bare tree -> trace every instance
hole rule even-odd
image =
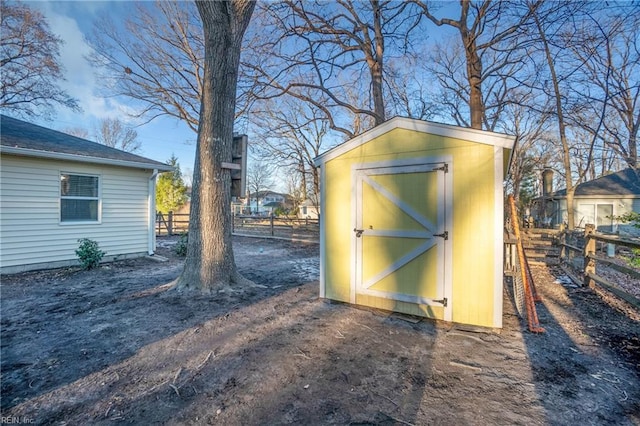
[[[625,160],[600,137],[595,134],[587,127],[577,124],[573,124],[567,128],[570,136],[569,145],[570,155],[573,173],[576,185],[584,181],[592,180],[602,176],[610,172],[624,168]],[[591,114],[588,115],[583,112],[579,114],[573,111],[569,112],[571,122],[576,121],[580,123],[589,121],[589,126],[596,124],[602,119]],[[602,129],[599,134],[603,133]]]
[[[255,212],[259,213],[259,202],[265,191],[270,189],[273,184],[273,175],[274,169],[270,164],[264,161],[253,161],[247,171],[247,187],[249,191],[249,208],[251,208],[250,203],[252,196],[255,197]]]
[[[203,85],[204,42],[202,24],[195,3],[158,0],[153,3],[136,3],[132,12],[123,24],[104,17],[99,21],[88,41],[94,51],[89,58],[101,77],[105,94],[109,96],[123,96],[138,103],[139,109],[133,116],[150,121],[159,116],[171,116],[184,122],[197,133]],[[236,102],[236,118],[242,115],[248,106],[251,84],[242,84]]]
[[[542,171],[546,166],[552,166],[553,152],[553,145],[545,142],[549,139],[547,134],[549,127],[548,119],[542,115],[533,113],[526,105],[534,100],[534,96],[530,91],[526,90],[521,92],[515,91],[512,95],[518,98],[518,102],[510,102],[506,105],[501,126],[508,133],[516,137],[516,144],[512,156],[512,160],[507,181],[507,189],[514,194],[516,201],[520,207],[526,207],[527,200],[522,200],[521,196],[524,183],[529,179],[536,178],[538,172]]]
[[[385,58],[391,53],[389,49],[406,50],[408,35],[415,26],[410,20],[409,10],[415,6],[406,3],[372,0],[365,2],[342,0],[327,3],[318,1],[287,0],[282,3],[265,3],[262,10],[263,26],[269,32],[281,36],[269,43],[260,43],[261,49],[254,57],[261,58],[260,63],[247,60],[245,67],[262,89],[256,96],[264,99],[287,95],[311,104],[322,113],[332,129],[350,138],[356,134],[348,117],[358,121],[370,119],[373,126],[385,121],[387,113],[385,102]]]
[[[105,95],[122,96],[138,102],[140,109],[134,116],[150,120],[162,115],[168,115],[183,121],[197,133],[203,85],[203,67],[204,43],[201,21],[194,3],[185,2],[158,1],[154,3],[136,3],[129,17],[122,23],[117,23],[105,17],[97,23],[91,36],[87,40],[93,50],[89,58],[98,71],[104,86]]]
[[[586,120],[579,120],[578,125],[586,129],[612,149],[626,162],[627,166],[637,170],[638,166],[638,133],[640,123],[640,5],[631,3],[608,9],[608,13],[592,14],[585,21],[585,25],[579,28],[581,41],[572,45],[572,51],[576,58],[582,65],[579,70],[582,78],[577,86],[579,99],[586,112],[583,116]],[[593,124],[600,122],[592,118],[601,114],[604,109],[606,118],[602,123],[603,131],[599,131]]]
[[[154,8],[144,3],[137,3],[135,13],[123,23],[115,23],[106,19],[98,25],[92,37],[88,40],[94,51],[90,59],[101,72],[106,94],[113,96],[122,96],[134,101],[140,108],[135,116],[149,121],[161,115],[171,116],[183,121],[198,134],[192,181],[188,250],[183,271],[175,286],[181,290],[193,289],[210,293],[231,284],[241,284],[247,282],[237,271],[231,247],[230,170],[221,166],[232,161],[233,122],[235,117],[239,62],[242,40],[255,6],[251,0],[231,0],[223,2],[196,1],[194,8],[191,2],[157,1]]]
[[[311,105],[290,97],[270,100],[258,103],[251,118],[256,126],[261,125],[262,131],[256,142],[256,150],[260,156],[288,171],[289,175],[296,175],[301,191],[302,201],[309,198],[314,204],[318,204],[320,180],[318,169],[314,166],[314,160],[322,151],[331,147],[326,141],[329,134],[329,123],[324,119],[321,111]],[[258,105],[263,108],[257,110]]]
[[[80,127],[69,127],[71,128],[66,128],[62,130],[60,130],[64,133],[84,139],[88,139],[90,136],[89,132],[87,129]]]
[[[72,98],[58,84],[64,80],[62,67],[59,61],[60,47],[64,41],[52,33],[44,16],[40,12],[20,3],[11,4],[3,0],[0,3],[0,70],[2,74],[0,94],[0,108],[10,111],[19,116],[31,117],[39,115],[49,118],[57,106],[69,108],[76,111],[80,110],[77,100]]]
[[[437,96],[432,80],[425,77],[425,61],[426,53],[409,53],[389,59],[386,66],[387,74],[386,81],[388,88],[385,93],[387,98],[384,104],[396,115],[423,120],[429,120],[444,113],[443,100],[441,96]]]
[[[591,138],[586,147],[586,157],[578,170],[573,165],[572,151],[575,147],[570,143],[569,136],[572,119],[567,117],[567,112],[571,111],[571,105],[569,101],[569,93],[574,82],[570,77],[576,76],[576,69],[583,65],[563,53],[570,50],[573,45],[582,41],[580,37],[576,37],[577,32],[574,25],[581,14],[580,5],[565,7],[552,4],[548,9],[538,9],[538,2],[529,5],[537,33],[539,49],[548,72],[548,78],[543,85],[542,91],[551,101],[553,105],[548,112],[555,118],[560,145],[566,192],[567,214],[567,223],[568,229],[573,230],[575,225],[574,198],[576,186],[583,180],[589,169],[593,159],[596,137]],[[604,120],[604,111],[603,109],[595,128],[599,130]],[[563,70],[562,74],[558,74],[558,70]]]
[[[487,90],[488,78],[494,77],[494,87],[489,92],[498,93],[518,68],[524,53],[517,46],[523,40],[518,38],[527,27],[531,12],[522,2],[508,1],[493,2],[489,0],[476,1],[460,0],[460,15],[456,18],[437,18],[434,4],[427,1],[416,0],[425,17],[437,26],[448,26],[457,30],[460,41],[458,55],[452,56],[449,50],[440,50],[437,54],[445,59],[438,75],[440,82],[445,88],[453,89],[449,103],[454,102],[453,107],[454,117],[458,123],[477,129],[487,128],[492,130],[499,117],[487,120],[487,109],[489,97],[482,94]],[[468,106],[469,118],[468,123],[459,113],[462,101]],[[499,95],[495,107],[502,107],[505,96]],[[464,80],[454,76],[464,69]],[[530,7],[534,11],[539,6],[537,2]]]
[[[285,181],[287,190],[287,194],[291,197],[293,205],[292,211],[297,212],[299,209],[300,204],[306,200],[306,196],[307,190],[301,182],[300,175],[296,173],[291,173],[286,175]]]
[[[137,131],[130,127],[126,126],[117,118],[105,118],[107,119],[102,119],[99,125],[95,130],[96,142],[100,143],[104,145],[125,151],[135,153],[140,151],[141,144],[139,140],[137,140]]]
[[[233,284],[239,285],[250,283],[237,272],[232,248],[231,237],[231,177],[230,170],[222,167],[224,162],[232,162],[233,123],[235,110],[236,90],[242,40],[255,6],[252,0],[231,0],[226,2],[206,1],[196,1],[204,31],[204,60],[202,98],[199,116],[198,133],[193,179],[187,254],[183,271],[177,281],[177,288],[182,290],[191,289],[207,292],[218,290]]]

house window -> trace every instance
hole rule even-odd
[[[61,222],[98,222],[100,201],[99,192],[99,176],[62,173],[60,176],[60,214]]]

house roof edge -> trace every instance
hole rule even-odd
[[[13,147],[4,145],[0,145],[0,153],[22,156],[40,158],[63,160],[79,162],[117,166],[142,169],[156,169],[159,171],[173,171],[175,167],[158,162],[140,162],[114,159],[73,154],[48,151],[36,150],[19,147]]]

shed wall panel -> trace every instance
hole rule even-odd
[[[453,248],[452,255],[453,321],[490,327],[494,326],[494,288],[502,283],[495,283],[495,214],[503,214],[494,210],[496,182],[502,183],[502,176],[495,177],[494,150],[492,146],[402,129],[395,129],[326,162],[324,166],[326,191],[324,216],[326,237],[323,253],[325,259],[324,270],[326,297],[349,302],[351,273],[354,266],[350,251],[354,220],[350,217],[353,195],[351,170],[352,164],[414,158],[452,156],[453,194],[447,194],[452,200],[454,210],[448,213],[447,222],[451,224],[450,239]],[[425,307],[380,299],[371,296],[363,297],[358,295],[359,303],[377,307],[442,319],[442,307]]]

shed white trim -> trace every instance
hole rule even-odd
[[[156,235],[155,231],[156,217],[156,178],[158,174],[158,169],[154,169],[152,174],[149,179],[148,186],[148,254],[153,255],[155,251],[156,243]]]
[[[397,128],[409,130],[479,143],[492,146],[503,148],[513,149],[516,138],[513,136],[475,129],[463,128],[456,126],[401,117],[395,117],[382,124],[328,151],[314,159],[314,165],[319,166],[388,132]]]
[[[494,147],[494,179],[495,183],[494,190],[494,268],[494,295],[493,303],[494,309],[493,322],[493,326],[497,328],[502,328],[503,304],[503,281],[504,237],[503,233],[504,225],[504,214],[500,215],[499,212],[504,212],[504,199],[503,178],[504,174],[503,149],[499,147]]]
[[[453,236],[453,226],[447,219],[452,211],[453,157],[449,155],[443,156],[423,157],[352,164],[351,169],[352,188],[351,193],[352,206],[351,211],[351,223],[355,224],[354,232],[358,229],[367,236],[390,236],[406,238],[433,238],[435,232],[440,233],[448,231],[448,235]],[[444,305],[444,320],[452,321],[452,295],[453,295],[451,270],[452,266],[452,242],[450,236],[446,243],[432,239],[426,241],[390,264],[387,268],[365,281],[362,274],[363,253],[357,238],[351,238],[351,259],[355,259],[355,267],[351,270],[350,295],[350,303],[356,304],[356,294],[369,295],[386,299],[435,306],[442,306],[442,299],[447,301]],[[441,196],[442,208],[438,209],[437,224],[433,224],[416,211],[407,203],[368,177],[380,174],[411,173],[416,172],[439,172],[437,187],[443,189]],[[370,287],[381,279],[394,272],[426,251],[436,245],[443,264],[438,270],[437,282],[442,283],[442,287],[438,289],[437,300],[420,296],[375,290]],[[414,220],[425,228],[425,231],[409,230],[377,230],[365,229],[361,222],[363,207],[363,194],[362,185],[365,182],[398,207]],[[448,173],[444,173],[443,163],[449,167]]]
[[[319,294],[320,298],[326,298],[326,274],[325,270],[326,266],[326,234],[325,227],[327,209],[326,208],[326,189],[325,191],[326,183],[326,169],[322,168],[320,172],[321,176],[320,177],[320,195],[319,238],[320,247],[319,272],[320,289]]]

